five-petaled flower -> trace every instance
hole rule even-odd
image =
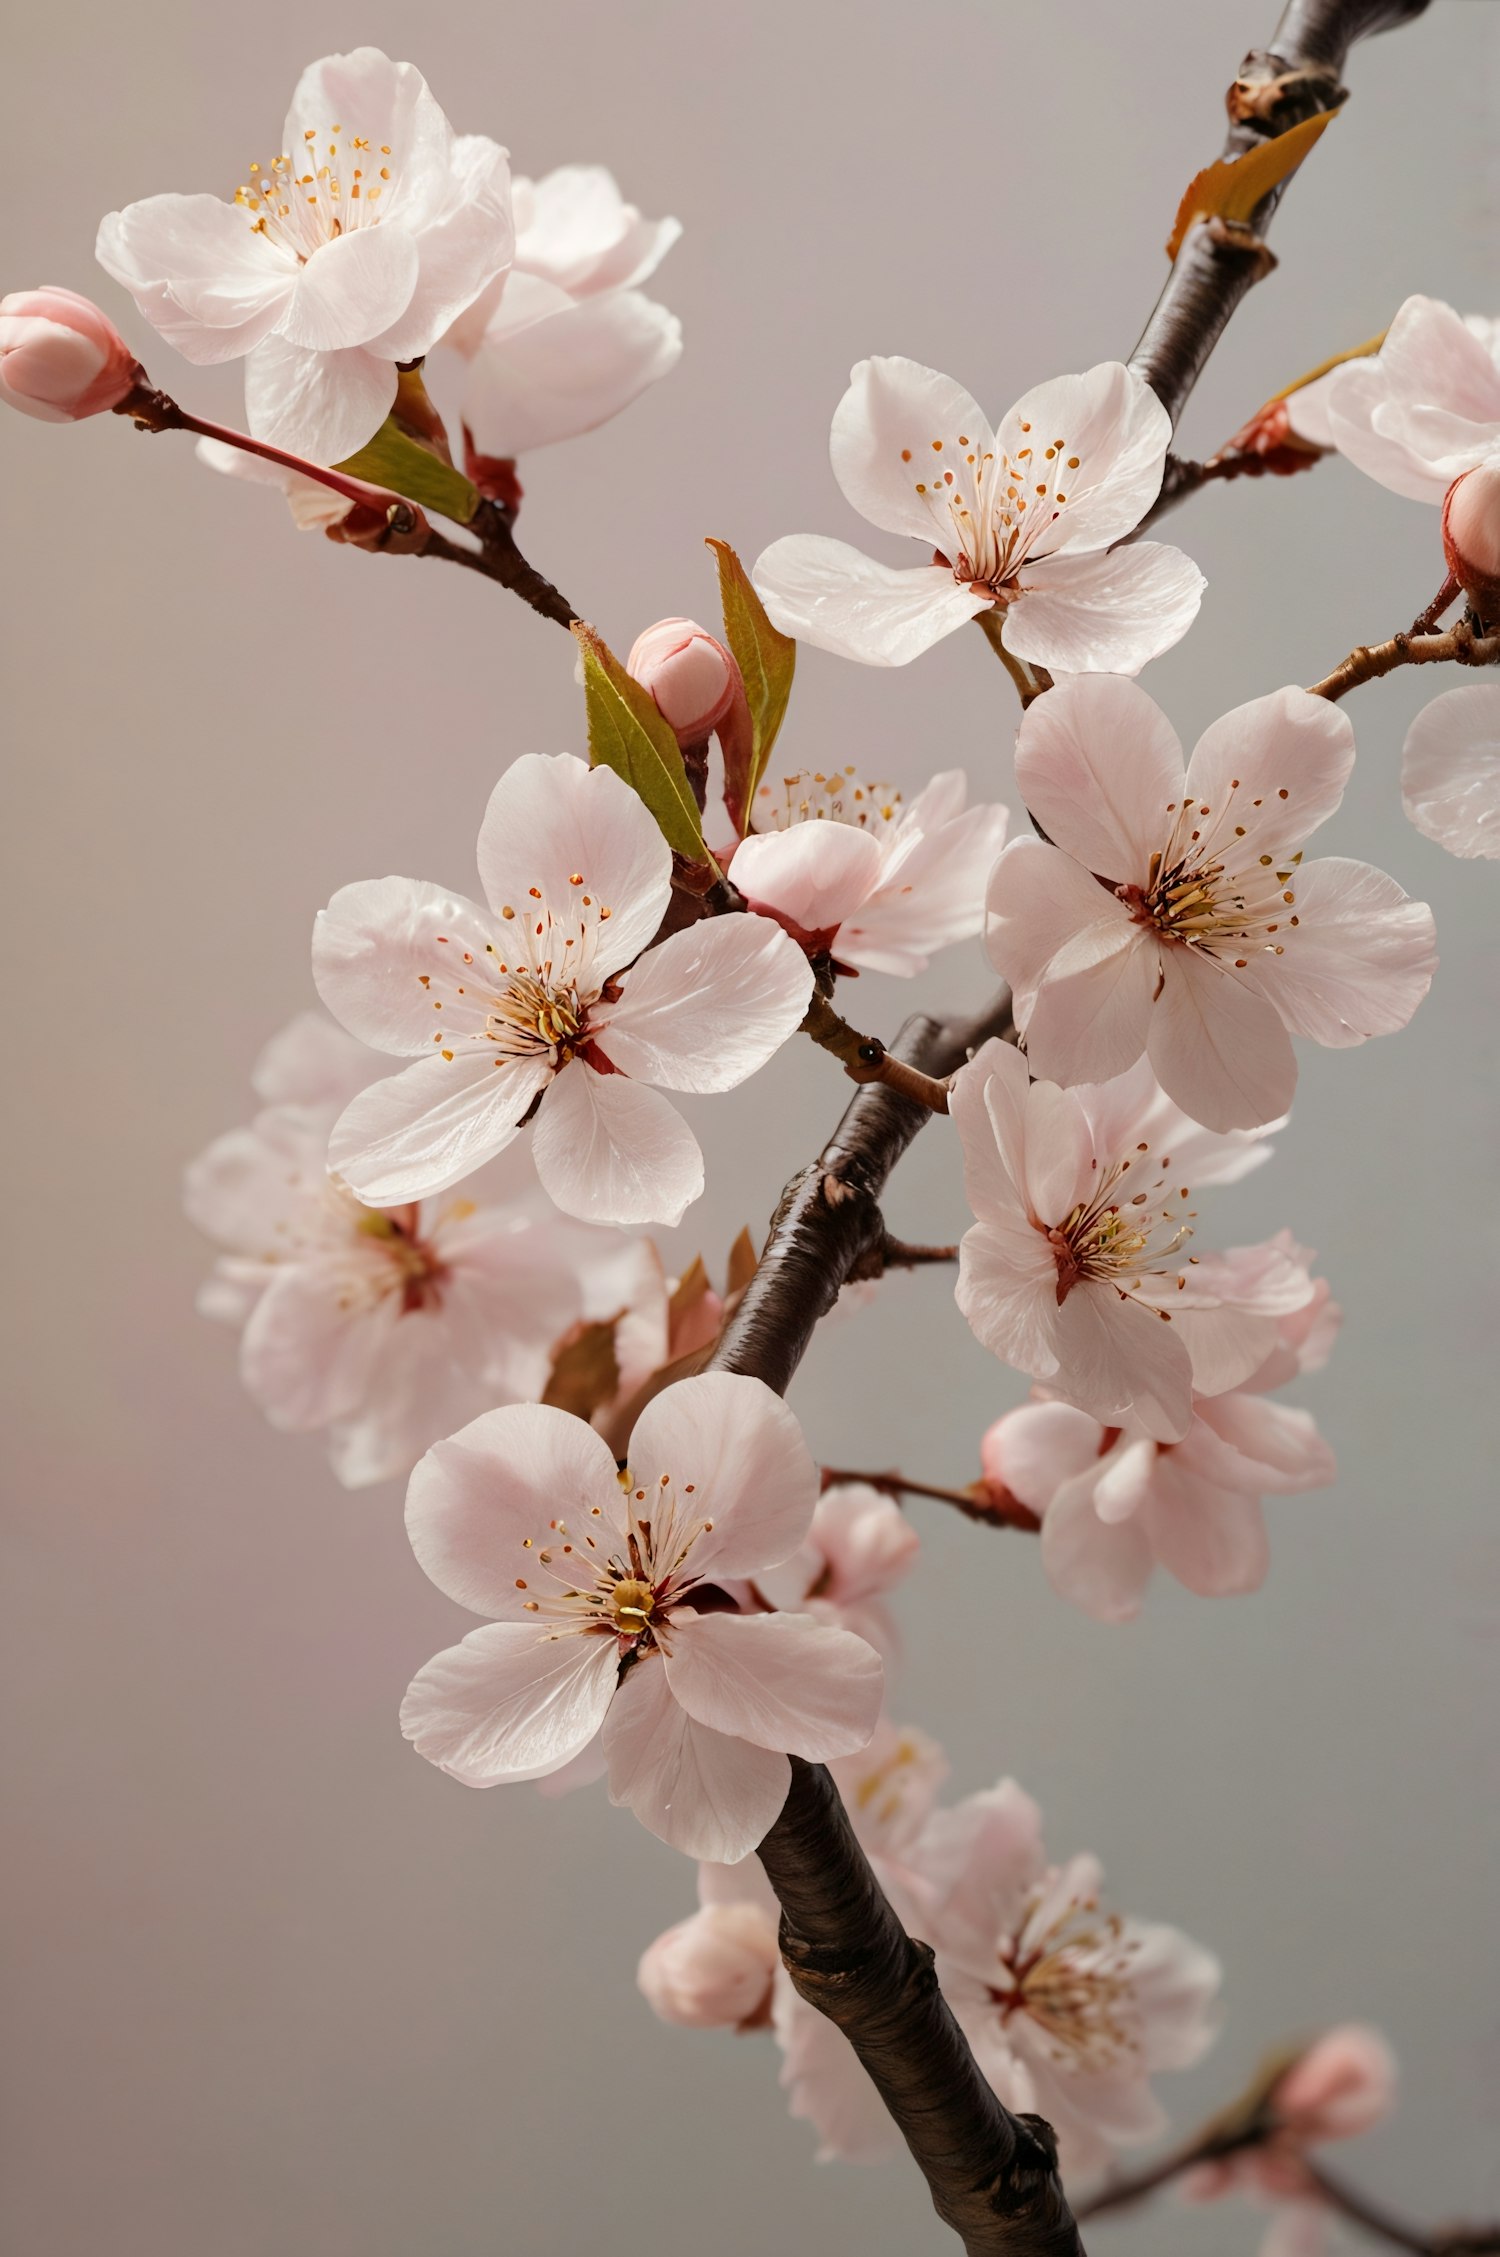
[[[783,777],[780,794],[763,784],[755,797],[756,829],[734,850],[733,880],[753,909],[775,918],[812,950],[828,950],[846,967],[908,976],[926,970],[932,950],[975,935],[983,926],[985,882],[1004,843],[1008,811],[997,803],[966,808],[967,780],[962,770],[937,773],[908,806],[891,786],[861,782],[852,766],[829,775],[801,773]]]
[[[1285,1245],[1269,1244],[1255,1260],[1184,1253],[1196,1214],[1190,1203],[1194,1186],[1234,1181],[1264,1158],[1266,1149],[1247,1133],[1215,1134],[1194,1123],[1164,1097],[1144,1063],[1112,1082],[1069,1090],[1029,1079],[1026,1063],[1010,1044],[991,1040],[956,1077],[949,1101],[963,1147],[966,1190],[976,1222],[962,1240],[956,1299],[977,1337],[998,1356],[1108,1426],[1131,1414],[1140,1433],[1160,1441],[1181,1441],[1193,1422],[1193,1391],[1215,1394],[1242,1385],[1276,1347],[1278,1321],[1313,1297],[1313,1282]]]
[[[346,1097],[367,1084],[381,1061],[320,1015],[307,1012],[268,1045],[252,1079],[266,1105],[251,1124],[218,1137],[187,1170],[184,1203],[191,1220],[225,1249],[199,1299],[204,1313],[243,1327],[240,1368],[246,1388],[276,1427],[297,1431],[329,1429],[329,1455],[338,1479],[351,1489],[407,1474],[429,1444],[498,1400],[536,1396],[546,1382],[550,1344],[576,1319],[581,1301],[576,1230],[551,1220],[535,1220],[517,1205],[482,1205],[461,1199],[383,1210],[364,1206],[326,1171],[327,1137]]]
[[[878,1720],[883,1674],[878,1657],[858,1636],[798,1614],[733,1612],[722,1582],[751,1576],[791,1554],[806,1536],[817,1498],[817,1474],[794,1416],[760,1380],[714,1372],[671,1385],[641,1413],[623,1470],[591,1427],[548,1405],[515,1405],[489,1413],[430,1451],[411,1479],[406,1522],[420,1564],[452,1599],[493,1619],[419,1672],[402,1707],[403,1730],[425,1757],[473,1787],[554,1773],[601,1735],[612,1797],[668,1842],[696,1857],[733,1863],[748,1854],[776,1820],[790,1782],[789,1753],[821,1761],[865,1746]]]
[[[1007,1413],[986,1432],[980,1449],[985,1483],[997,1500],[1010,1497],[1040,1516],[1042,1565],[1055,1590],[1100,1620],[1133,1620],[1158,1565],[1199,1596],[1239,1595],[1260,1587],[1270,1560],[1261,1496],[1300,1493],[1329,1485],[1335,1477],[1334,1457],[1308,1412],[1268,1400],[1268,1391],[1326,1362],[1341,1316],[1323,1280],[1313,1280],[1311,1299],[1279,1319],[1277,1345],[1240,1387],[1214,1395],[1194,1394],[1192,1423],[1182,1441],[1162,1443],[1142,1431],[1131,1415],[1110,1426],[1039,1389],[1031,1402]],[[1252,1276],[1261,1265],[1263,1248],[1232,1249],[1223,1262]],[[1303,1267],[1309,1259],[1282,1233],[1274,1246]]]
[[[480,833],[477,856],[488,907],[398,876],[345,886],[316,921],[313,970],[325,1003],[364,1042],[419,1061],[356,1097],[334,1129],[328,1159],[363,1201],[394,1206],[453,1185],[512,1140],[540,1098],[532,1150],[541,1185],[565,1212],[596,1223],[675,1223],[703,1188],[702,1153],[681,1115],[646,1083],[697,1093],[735,1087],[768,1059],[804,1017],[813,980],[805,955],[769,921],[740,913],[704,920],[650,948],[671,894],[671,852],[641,800],[618,776],[568,755],[518,759],[495,786]]]
[[[841,542],[813,535],[785,536],[760,555],[752,578],[776,626],[819,647],[869,664],[903,665],[968,620],[993,607],[1003,615],[1005,646],[1015,658],[1055,670],[1133,672],[1180,639],[1196,616],[1204,581],[1193,562],[1175,548],[1141,541],[1106,554],[1139,524],[1159,492],[1171,431],[1170,418],[1153,392],[1124,364],[1110,363],[1035,386],[992,428],[972,397],[953,380],[904,357],[861,361],[833,420],[830,452],[834,475],[850,503],[881,530],[914,537],[929,551],[929,563],[896,570]]]
[[[582,434],[616,415],[675,366],[682,353],[681,322],[639,288],[682,233],[677,219],[649,220],[623,198],[611,174],[601,165],[567,165],[535,181],[518,177],[512,184],[516,237],[513,263],[450,328],[443,341],[469,361],[461,418],[475,448],[483,457],[505,459]]]
[[[156,328],[192,362],[213,363],[247,356],[247,414],[256,435],[323,464],[347,458],[377,432],[396,396],[397,363],[418,360],[511,260],[514,237],[507,152],[481,136],[456,136],[418,71],[370,46],[317,61],[302,74],[286,118],[281,151],[265,166],[254,165],[230,202],[210,194],[153,196],[105,216],[96,255]]]
[[[1065,1086],[1116,1076],[1146,1053],[1164,1090],[1193,1118],[1218,1130],[1261,1125],[1286,1111],[1297,1082],[1291,1032],[1340,1048],[1404,1026],[1429,988],[1436,963],[1432,914],[1380,870],[1338,857],[1302,865],[1303,842],[1338,807],[1355,758],[1352,728],[1337,706],[1290,687],[1232,710],[1204,732],[1185,771],[1180,743],[1158,706],[1136,685],[1109,676],[1061,683],[1023,716],[1015,755],[1018,786],[1046,839],[1015,839],[1000,858],[989,885],[987,943],[992,962],[1014,986],[1017,1021],[1036,1072]]]

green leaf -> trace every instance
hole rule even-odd
[[[402,431],[390,416],[372,439],[353,455],[334,467],[401,495],[425,509],[430,509],[461,524],[469,524],[480,502],[478,491],[467,478]]]
[[[677,739],[647,691],[630,676],[591,625],[575,620],[571,628],[582,649],[590,764],[609,767],[627,782],[654,816],[669,845],[686,859],[712,861],[704,841],[700,815],[689,784]]]
[[[734,813],[736,799],[743,814],[742,829],[748,822],[753,799],[766,768],[789,703],[796,658],[796,642],[775,629],[735,550],[728,542],[710,536],[707,541],[717,560],[725,636],[743,678],[751,722],[751,758],[744,780],[726,776],[726,796]]]

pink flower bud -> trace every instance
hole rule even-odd
[[[1463,474],[1448,490],[1443,509],[1442,536],[1448,567],[1479,617],[1486,622],[1500,621],[1500,463],[1485,463]]]
[[[23,412],[43,420],[76,420],[117,407],[143,379],[143,371],[124,340],[100,308],[87,299],[56,285],[0,297],[0,396]]]
[[[657,623],[636,639],[627,661],[627,671],[649,691],[682,745],[701,744],[729,715],[744,693],[737,663],[728,649],[690,619],[672,618]]]
[[[1374,2029],[1360,2025],[1340,2025],[1321,2036],[1277,2082],[1271,2103],[1282,2128],[1305,2144],[1358,2136],[1386,2117],[1395,2103],[1396,2061],[1385,2039]]]
[[[658,1937],[641,1957],[637,1977],[639,1987],[660,2019],[690,2027],[743,2027],[758,2024],[768,2011],[770,1988],[779,1957],[775,1926],[770,1913],[756,1903],[712,1903]]]

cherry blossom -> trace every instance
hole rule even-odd
[[[1026,1064],[1012,1045],[992,1040],[954,1079],[949,1104],[963,1145],[966,1191],[976,1222],[962,1240],[956,1299],[977,1337],[999,1357],[1044,1383],[1052,1393],[1111,1426],[1131,1415],[1140,1434],[1162,1441],[1182,1441],[1193,1423],[1193,1391],[1216,1394],[1243,1385],[1277,1346],[1279,1321],[1313,1297],[1312,1282],[1285,1248],[1272,1243],[1253,1261],[1183,1252],[1193,1232],[1193,1187],[1235,1181],[1264,1157],[1264,1146],[1243,1131],[1217,1135],[1191,1121],[1166,1099],[1143,1063],[1112,1082],[1069,1090],[1029,1079]]]
[[[961,770],[936,774],[908,806],[891,786],[862,783],[852,765],[832,774],[802,773],[784,777],[779,794],[766,784],[758,790],[754,813],[759,828],[741,841],[732,858],[732,877],[752,909],[773,917],[813,952],[828,950],[847,968],[910,976],[926,969],[933,950],[976,935],[984,923],[984,885],[1004,843],[1008,814],[1001,804],[967,807],[967,778]]]
[[[755,1579],[757,1592],[774,1607],[803,1608],[857,1633],[890,1663],[899,1651],[899,1640],[884,1597],[910,1574],[921,1547],[917,1531],[893,1499],[866,1483],[834,1483],[821,1495],[805,1543],[783,1563]]]
[[[658,1937],[642,1956],[637,1971],[638,1986],[660,2019],[687,2027],[751,2029],[769,2020],[772,1987],[780,1961],[775,1900],[769,1907],[758,1902],[707,1902],[694,1914]]]
[[[535,1223],[518,1207],[480,1207],[459,1198],[385,1211],[364,1206],[326,1171],[327,1138],[347,1089],[366,1082],[379,1061],[317,1015],[307,1013],[270,1046],[255,1077],[261,1093],[304,1091],[268,1104],[250,1125],[218,1138],[187,1170],[184,1201],[191,1221],[226,1249],[199,1303],[206,1313],[243,1326],[240,1367],[245,1386],[276,1427],[297,1431],[327,1429],[334,1473],[350,1489],[405,1475],[432,1442],[498,1400],[539,1394],[549,1369],[549,1344],[576,1316],[581,1292],[565,1234],[551,1222]]]
[[[514,1405],[490,1412],[429,1452],[411,1478],[406,1523],[420,1565],[450,1598],[493,1619],[424,1668],[402,1706],[403,1729],[424,1756],[473,1787],[547,1774],[573,1759],[601,1732],[611,1797],[666,1841],[700,1859],[736,1862],[765,1835],[787,1796],[790,1752],[814,1760],[852,1753],[868,1741],[878,1718],[883,1673],[877,1656],[854,1635],[799,1614],[742,1614],[714,1605],[722,1579],[751,1576],[797,1549],[813,1517],[817,1476],[794,1417],[761,1381],[714,1372],[679,1382],[654,1399],[636,1423],[624,1472],[594,1430],[550,1405]]]
[[[871,664],[903,665],[991,606],[1003,616],[1006,648],[1018,659],[1056,670],[1133,672],[1181,638],[1196,616],[1204,582],[1195,565],[1177,549],[1146,541],[1111,549],[1139,524],[1158,494],[1171,435],[1170,417],[1149,387],[1121,363],[1107,363],[1035,386],[992,428],[971,396],[951,378],[897,356],[860,362],[833,420],[830,454],[835,477],[852,506],[881,530],[918,539],[929,555],[920,567],[894,569],[837,540],[798,534],[772,543],[754,567],[754,582],[776,627],[833,653]]]
[[[1079,1856],[1058,1867],[1046,1862],[1038,1806],[1009,1778],[931,1819],[915,1860],[932,1894],[923,1912],[940,1983],[987,2079],[1012,2111],[1041,2114],[1057,2132],[1064,2175],[1104,2163],[1114,2149],[1153,2139],[1167,2121],[1150,2087],[1153,2072],[1190,2067],[1212,2043],[1220,1970],[1213,1956],[1170,1927],[1104,1912],[1100,1907],[1101,1868],[1093,1856]]]
[[[419,359],[511,260],[514,238],[507,153],[481,136],[456,137],[416,67],[363,47],[313,63],[298,82],[283,129],[281,152],[250,171],[230,202],[210,194],[154,196],[107,215],[99,230],[96,256],[158,330],[192,362],[211,363],[246,357],[247,412],[255,435],[325,464],[343,460],[375,435],[395,399],[398,363]]]
[[[1330,373],[1315,405],[1299,394],[1298,428],[1331,445],[1382,485],[1406,498],[1439,503],[1461,473],[1500,454],[1500,322],[1477,316],[1461,317],[1442,301],[1415,294],[1402,304],[1377,354],[1347,362]]]
[[[1461,858],[1500,858],[1500,688],[1480,683],[1441,693],[1419,713],[1409,729],[1404,746],[1401,775],[1403,804],[1410,820],[1421,833]]]
[[[1016,767],[1019,786],[1045,838],[1016,839],[999,859],[989,885],[987,944],[992,961],[1014,987],[1017,1021],[1036,1072],[1065,1085],[1117,1075],[1145,1053],[1164,1089],[1192,1117],[1217,1130],[1252,1127],[1286,1112],[1297,1081],[1292,1032],[1338,1048],[1404,1027],[1429,987],[1436,962],[1432,913],[1384,874],[1363,863],[1333,857],[1302,865],[1303,842],[1338,806],[1354,760],[1353,730],[1340,708],[1291,686],[1230,711],[1203,733],[1185,770],[1180,744],[1160,708],[1134,683],[1100,676],[1060,684],[1026,711],[1018,735]]]
[[[39,420],[70,421],[115,409],[143,381],[144,373],[123,337],[95,303],[58,285],[0,296],[0,399]]]
[[[1260,1498],[1324,1488],[1336,1477],[1333,1457],[1308,1413],[1268,1401],[1265,1391],[1326,1362],[1341,1315],[1319,1279],[1302,1307],[1279,1318],[1277,1345],[1241,1387],[1215,1396],[1195,1395],[1189,1432],[1177,1443],[1153,1440],[1129,1414],[1110,1426],[1038,1389],[1031,1402],[1002,1416],[987,1432],[980,1447],[984,1480],[998,1500],[1009,1496],[1042,1517],[1043,1568],[1059,1593],[1103,1621],[1133,1620],[1155,1567],[1161,1567],[1199,1596],[1237,1595],[1259,1588],[1268,1567],[1268,1548]],[[1265,1248],[1234,1249],[1222,1260],[1250,1275],[1260,1268]],[[1283,1233],[1272,1249],[1305,1270],[1307,1257]]]
[[[611,174],[602,166],[569,164],[535,181],[518,177],[512,185],[516,240],[513,263],[449,329],[444,340],[469,362],[462,421],[481,455],[503,460],[583,433],[614,417],[675,366],[682,352],[681,323],[639,289],[682,233],[676,219],[649,220],[623,198]]]
[[[509,1143],[540,1100],[531,1149],[542,1186],[564,1212],[598,1223],[676,1222],[703,1188],[702,1154],[687,1124],[656,1088],[706,1092],[734,1087],[764,1063],[801,1022],[812,988],[805,956],[768,921],[740,914],[707,919],[650,947],[671,896],[671,853],[645,806],[619,776],[570,756],[530,756],[517,760],[495,787],[480,832],[477,859],[488,908],[429,884],[396,877],[345,886],[317,920],[312,961],[320,995],[349,1030],[374,1046],[418,1061],[354,1099],[333,1131],[329,1162],[368,1203],[394,1206],[452,1186]]]

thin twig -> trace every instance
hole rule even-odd
[[[947,1083],[918,1069],[887,1049],[881,1038],[861,1035],[843,1019],[822,994],[816,994],[801,1027],[812,1040],[840,1060],[848,1077],[860,1084],[882,1084],[932,1112],[948,1113]]]
[[[1362,684],[1381,677],[1404,666],[1449,663],[1477,667],[1500,662],[1500,633],[1479,636],[1465,620],[1446,633],[1427,635],[1402,633],[1376,646],[1359,646],[1327,676],[1310,687],[1309,693],[1335,701]]]
[[[1046,669],[1028,664],[1014,656],[1006,647],[1003,637],[1003,611],[991,605],[976,615],[975,621],[1015,684],[1023,710],[1045,691],[1052,687],[1052,678]]]
[[[1411,2253],[1413,2257],[1484,2257],[1484,2253],[1500,2252],[1500,2222],[1481,2226],[1457,2225],[1432,2230],[1418,2227],[1388,2210],[1310,2157],[1303,2156],[1301,2162],[1310,2184],[1326,2204],[1346,2220],[1379,2240]]]
[[[959,1252],[957,1243],[938,1245],[911,1244],[887,1234],[881,1242],[880,1253],[883,1269],[898,1267],[910,1268],[951,1263],[957,1260]]]
[[[913,1495],[949,1504],[974,1521],[1034,1533],[1040,1529],[1041,1519],[1012,1497],[1003,1502],[994,1499],[981,1482],[962,1490],[915,1481],[894,1470],[878,1472],[822,1467],[824,1484],[841,1483],[862,1484],[893,1495]]]

